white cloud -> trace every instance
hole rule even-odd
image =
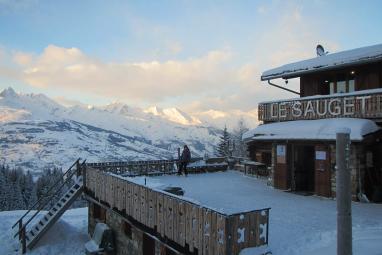
[[[33,86],[47,88],[57,88],[69,90],[79,90],[97,94],[126,100],[135,99],[145,100],[149,102],[157,102],[169,97],[185,95],[194,95],[203,91],[217,89],[224,81],[236,79],[231,77],[230,72],[221,67],[231,58],[231,53],[226,50],[211,51],[199,58],[193,58],[182,61],[169,60],[164,62],[153,61],[149,62],[124,62],[118,63],[101,61],[86,55],[80,50],[76,48],[66,48],[50,45],[41,54],[31,59],[31,55],[19,52],[14,55],[14,61],[19,64],[22,69],[21,79]]]

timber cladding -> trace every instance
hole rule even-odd
[[[86,172],[86,192],[93,196],[101,201],[107,202],[112,208],[116,208],[120,211],[124,211],[133,218],[148,227],[155,230],[160,237],[170,239],[181,246],[189,248],[189,252],[193,252],[197,251],[199,255],[231,255],[239,254],[240,250],[246,248],[264,245],[268,243],[269,208],[240,213],[231,215],[227,215],[205,207],[195,204],[165,192],[151,189],[145,186],[134,183],[109,174],[99,170],[87,167]]]

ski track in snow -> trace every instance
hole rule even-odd
[[[313,196],[303,196],[289,193],[274,189],[266,184],[266,180],[248,177],[234,171],[202,174],[190,174],[186,177],[182,176],[162,176],[146,178],[147,185],[157,189],[169,186],[181,186],[185,191],[185,198],[192,201],[229,214],[237,212],[270,207],[269,246],[265,247],[249,248],[242,251],[240,255],[257,255],[270,250],[273,255],[296,255],[309,254],[313,255],[330,254],[336,254],[336,200]],[[87,208],[68,210],[57,223],[29,254],[84,254],[83,245],[88,240],[87,229]],[[352,202],[353,235],[353,254],[382,255],[382,204],[367,204]],[[17,240],[11,238],[11,226],[25,211],[12,211],[10,212],[0,212],[0,254],[17,254],[14,250],[18,248]],[[138,183],[144,183],[144,177],[128,178]]]

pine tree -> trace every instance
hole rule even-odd
[[[234,142],[233,155],[239,157],[246,157],[247,155],[247,147],[243,140],[242,139],[243,134],[249,130],[247,127],[243,118],[241,118],[238,122],[237,126],[234,131],[234,136],[233,138]]]
[[[222,136],[220,137],[220,141],[217,147],[217,150],[218,156],[223,157],[228,157],[229,155],[229,146],[230,136],[227,130],[227,128],[225,125]]]
[[[33,177],[29,170],[25,177],[25,182],[23,192],[23,196],[26,206],[28,209],[32,206],[37,202],[36,185],[33,180]]]
[[[5,168],[4,166],[0,166],[0,211],[2,211],[6,210],[7,204],[7,200],[6,193],[7,193],[5,189],[6,189],[6,185]]]

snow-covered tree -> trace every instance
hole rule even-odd
[[[229,156],[230,136],[227,130],[227,128],[225,125],[222,136],[221,135],[220,140],[217,147],[217,152],[218,156],[222,157],[226,157]]]
[[[245,122],[243,118],[241,118],[238,122],[236,127],[233,132],[233,137],[234,145],[233,152],[233,156],[240,157],[246,157],[247,153],[247,147],[245,143],[243,142],[242,138],[243,134],[249,130],[247,127]]]
[[[7,204],[7,200],[5,186],[6,183],[5,168],[4,166],[0,166],[0,211],[5,210],[6,210]]]

